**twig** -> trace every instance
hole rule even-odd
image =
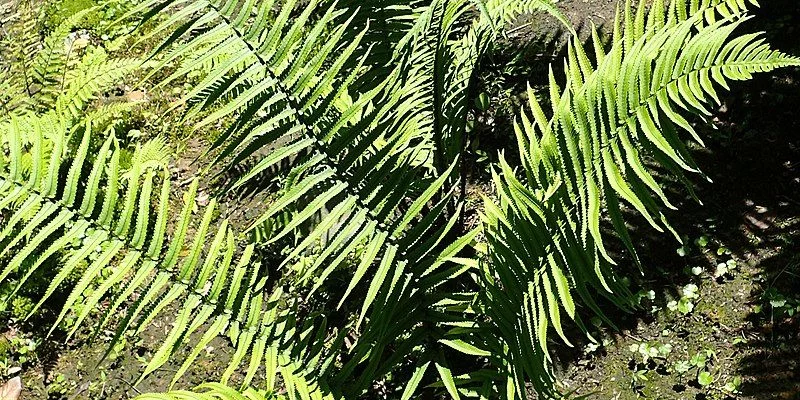
[[[78,396],[89,388],[90,384],[90,382],[86,382],[79,387],[79,390],[74,393],[73,396],[70,397],[70,400],[74,400],[78,398]]]
[[[506,35],[510,36],[517,32],[518,31],[526,28],[532,25],[531,21],[518,26],[511,29],[506,32]]]
[[[789,197],[785,195],[781,195],[780,197],[788,201],[797,205],[800,205],[800,202]]]
[[[125,383],[138,394],[142,394],[141,393],[136,387],[126,380],[122,378],[118,377],[116,377],[114,378]]]
[[[641,342],[644,341],[640,338],[631,334],[626,332],[622,332],[625,337],[631,338],[637,341]]]
[[[785,273],[789,273],[791,275],[795,275],[790,272],[785,271],[795,263],[791,262],[788,262],[784,268],[776,275],[770,284],[767,289],[768,289],[772,288],[780,276]]]

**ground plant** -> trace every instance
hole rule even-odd
[[[548,398],[592,397],[560,382],[556,348],[586,347],[588,354],[608,345],[607,332],[621,332],[619,313],[664,309],[669,318],[689,318],[705,312],[701,278],[720,284],[737,276],[740,267],[729,248],[709,234],[692,241],[675,221],[684,194],[700,202],[695,181],[710,180],[695,159],[709,137],[706,130],[734,86],[759,74],[800,66],[800,58],[772,48],[761,33],[748,30],[756,0],[655,0],[617,3],[606,25],[578,28],[552,0],[309,0],[227,0],[65,1],[52,4],[13,0],[2,3],[0,64],[0,313],[9,325],[0,340],[0,382],[23,374],[44,342],[91,343],[100,350],[84,361],[97,377],[81,385],[58,373],[48,377],[48,398],[125,398],[107,387],[122,359],[135,358],[132,381],[122,380],[139,400],[173,399]],[[543,70],[540,84],[525,81],[506,131],[507,144],[486,152],[480,132],[493,127],[493,91],[511,99],[506,82],[486,82],[486,68],[528,15],[548,19],[566,38],[558,57]],[[626,347],[632,368],[626,380],[632,396],[648,396],[648,381],[670,373],[712,396],[736,395],[743,382],[721,371],[719,351],[703,345],[690,354],[679,353],[667,340],[639,340]],[[638,254],[645,232],[655,232],[678,256],[695,261],[693,252],[713,257],[716,267],[686,266],[685,278],[668,299],[632,281],[632,276],[653,276],[655,267]],[[773,320],[794,320],[799,298],[772,283],[757,302]],[[781,274],[795,274],[797,263],[789,263]],[[155,336],[149,349],[141,341]]]

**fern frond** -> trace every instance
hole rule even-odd
[[[565,315],[583,327],[575,306],[581,303],[598,316],[605,318],[593,298],[598,293],[624,309],[630,308],[627,290],[613,274],[614,260],[609,256],[600,227],[602,217],[609,216],[616,234],[638,262],[630,235],[625,225],[620,199],[626,201],[657,230],[671,229],[661,208],[674,208],[645,161],[653,161],[685,182],[684,172],[701,173],[678,132],[686,129],[699,145],[703,142],[683,114],[710,115],[708,104],[718,100],[717,90],[728,88],[729,81],[750,79],[753,73],[800,65],[800,60],[769,48],[757,34],[734,35],[734,31],[747,19],[745,1],[710,0],[688,4],[656,2],[647,14],[642,1],[634,14],[629,1],[619,18],[610,50],[605,51],[594,33],[594,63],[580,43],[571,43],[565,63],[566,87],[560,90],[551,72],[552,117],[548,118],[532,90],[528,90],[529,107],[522,112],[515,128],[522,162],[521,171],[516,171],[501,160],[500,168],[493,176],[499,204],[487,200],[484,220],[491,259],[484,267],[487,309],[509,352],[505,355],[519,393],[524,390],[524,382],[532,381],[537,390],[553,395],[547,339],[551,327],[569,344],[561,326]]]
[[[34,79],[34,72],[30,64],[29,56],[36,53],[36,48],[39,41],[39,35],[36,24],[38,9],[34,7],[18,7],[13,1],[0,5],[0,14],[3,18],[0,22],[0,32],[2,40],[2,49],[0,49],[0,57],[3,61],[0,70],[4,83],[11,91],[4,91],[0,96],[3,106],[3,111],[8,114],[22,112],[32,105],[30,97],[37,90]]]
[[[421,97],[420,108],[422,128],[434,144],[434,167],[439,174],[449,166],[450,162],[464,151],[467,120],[471,111],[471,101],[475,96],[478,70],[477,65],[490,46],[519,15],[536,10],[545,10],[566,23],[566,20],[557,8],[547,0],[509,1],[505,0],[479,1],[460,0],[456,1],[432,1],[417,18],[415,24],[398,44],[395,51],[398,58],[405,56],[412,68],[410,80]],[[479,16],[470,21],[464,17],[474,12]]]
[[[31,60],[32,77],[34,81],[40,88],[40,97],[55,99],[63,88],[63,82],[65,74],[74,64],[79,57],[81,50],[81,45],[74,39],[70,40],[70,35],[87,14],[93,12],[96,8],[87,8],[70,16],[57,26],[42,42],[42,47]]]
[[[174,391],[166,393],[149,393],[136,396],[133,400],[184,400],[188,399],[199,400],[259,400],[284,399],[284,396],[278,396],[251,388],[241,392],[219,383],[205,383],[195,388],[193,391],[184,390]],[[302,400],[313,399],[310,397],[301,397]]]
[[[95,329],[95,334],[117,319],[117,314],[135,294],[137,298],[120,317],[111,346],[129,332],[140,333],[167,309],[178,309],[170,331],[145,368],[140,379],[156,371],[186,346],[190,348],[172,382],[177,382],[213,338],[226,335],[236,348],[227,368],[219,378],[226,384],[235,370],[247,368],[242,387],[249,385],[262,364],[271,375],[267,380],[270,390],[315,394],[313,398],[321,398],[322,388],[315,380],[317,368],[337,357],[341,341],[329,345],[335,350],[323,347],[327,333],[325,320],[306,319],[307,325],[296,326],[299,298],[278,288],[265,287],[266,277],[255,258],[252,244],[239,253],[237,237],[225,220],[213,227],[217,205],[213,199],[203,212],[199,223],[193,224],[198,181],[193,181],[177,219],[170,205],[172,185],[166,167],[164,143],[157,140],[137,147],[127,168],[121,168],[122,152],[113,136],[109,136],[98,149],[91,148],[92,122],[73,125],[69,136],[63,118],[52,115],[15,117],[0,126],[0,139],[10,151],[2,157],[0,176],[0,212],[4,214],[0,241],[4,244],[0,259],[7,259],[0,272],[0,282],[14,279],[18,291],[49,260],[60,257],[50,282],[31,315],[55,293],[69,284],[69,293],[51,331],[72,311],[77,320],[66,335],[71,338],[102,301],[116,292]],[[77,148],[68,151],[68,136],[79,138]],[[57,180],[59,170],[68,170],[65,181]],[[104,279],[102,271],[112,267],[114,271]],[[68,278],[78,272],[77,282],[68,282]]]
[[[356,332],[358,340],[345,347],[340,342],[305,366],[306,376],[317,376],[319,384],[337,396],[358,397],[368,390],[376,378],[391,372],[401,362],[396,349],[420,349],[427,358],[467,342],[456,332],[448,333],[444,342],[428,344],[429,333],[419,327],[420,322],[447,332],[447,322],[469,324],[465,311],[475,294],[450,299],[439,290],[477,271],[477,263],[457,257],[479,233],[473,230],[458,237],[453,230],[461,214],[453,198],[475,76],[475,66],[486,48],[518,11],[508,13],[503,2],[483,3],[483,16],[473,21],[470,14],[479,5],[466,1],[442,2],[402,7],[396,13],[408,31],[388,53],[382,44],[383,72],[363,71],[381,57],[372,57],[371,26],[362,22],[372,14],[289,1],[257,5],[244,0],[228,2],[183,2],[154,31],[172,33],[155,54],[157,69],[185,56],[192,61],[179,68],[167,81],[186,75],[197,64],[209,66],[198,83],[184,98],[188,117],[198,119],[197,128],[221,122],[228,127],[215,144],[217,162],[228,161],[229,167],[256,159],[232,187],[241,187],[288,161],[293,183],[278,194],[266,212],[252,224],[251,230],[286,212],[292,217],[266,238],[269,244],[291,236],[296,239],[280,267],[299,287],[308,287],[310,299],[339,272],[347,269],[349,276],[333,307],[342,308],[357,294],[355,320],[341,326],[341,334]],[[177,3],[152,1],[141,5],[149,17]],[[297,263],[307,254],[312,259],[291,271],[284,267]],[[167,353],[159,353],[151,370],[166,361]],[[446,371],[446,361],[437,355],[437,371]],[[251,331],[243,337],[246,344],[259,335]],[[233,359],[246,359],[238,348]],[[258,364],[258,356],[251,358],[251,366]]]
[[[103,91],[111,87],[138,67],[139,61],[135,59],[121,58],[110,58],[103,49],[94,48],[86,53],[75,67],[66,71],[61,87],[61,93],[55,99],[54,107],[70,113],[73,118],[78,118],[90,101]]]
[[[5,47],[1,57],[4,62],[0,72],[5,89],[0,97],[4,113],[3,118],[12,115],[22,115],[28,112],[45,112],[52,109],[68,110],[75,120],[86,107],[87,102],[103,91],[109,88],[139,65],[139,61],[131,59],[110,59],[104,50],[90,45],[87,38],[70,36],[88,13],[94,12],[97,8],[89,8],[78,12],[65,19],[55,30],[40,40],[37,22],[37,10],[29,4],[19,3],[17,18],[11,18],[3,28],[2,40]]]
[[[66,284],[72,274],[79,273],[51,330],[55,329],[67,314],[77,309],[76,322],[66,336],[71,337],[95,308],[113,292],[118,292],[95,331],[101,331],[135,292],[140,297],[118,323],[114,343],[130,330],[142,331],[168,306],[183,304],[173,332],[144,372],[149,374],[207,321],[214,320],[212,335],[230,334],[235,325],[239,330],[252,329],[262,320],[261,294],[253,289],[260,282],[259,264],[253,260],[252,244],[237,256],[234,234],[224,220],[216,229],[211,224],[216,208],[214,200],[206,207],[191,243],[188,239],[198,184],[194,181],[179,218],[171,218],[170,196],[172,185],[167,171],[163,142],[156,141],[139,146],[130,158],[130,168],[121,169],[120,162],[122,152],[113,136],[109,136],[99,149],[91,149],[92,125],[90,121],[73,126],[71,136],[80,138],[77,148],[68,151],[66,124],[55,114],[15,117],[0,125],[1,142],[11,150],[3,156],[0,173],[0,206],[3,242],[0,259],[6,259],[0,272],[0,282],[14,278],[17,290],[50,259],[60,257],[50,282],[31,314]],[[247,351],[252,343],[233,335],[236,342]],[[65,181],[56,180],[62,167],[68,171]],[[251,305],[249,315],[242,312],[239,303]],[[101,271],[113,266],[113,273],[104,279]],[[205,240],[210,233],[214,238],[208,245]]]

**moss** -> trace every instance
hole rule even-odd
[[[45,30],[51,31],[57,27],[67,18],[83,10],[99,5],[99,2],[92,0],[63,0],[50,3],[44,10],[43,21]],[[97,26],[102,19],[102,15],[98,12],[93,12],[86,16],[85,26]]]

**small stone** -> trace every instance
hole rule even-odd
[[[4,384],[0,389],[0,399],[7,400],[18,400],[20,396],[22,389],[22,382],[20,377],[15,377]]]
[[[204,207],[208,205],[209,203],[210,196],[205,192],[201,192],[197,197],[196,201],[199,206]]]
[[[130,92],[126,95],[128,102],[139,103],[148,101],[148,97],[144,91],[134,91]]]
[[[745,218],[748,222],[758,228],[758,229],[765,230],[769,229],[769,224],[760,220],[759,220],[751,215],[747,215]]]
[[[72,44],[72,48],[73,50],[77,50],[82,49],[86,47],[90,44],[90,40],[89,39],[84,37],[80,37],[80,38],[75,39]]]

